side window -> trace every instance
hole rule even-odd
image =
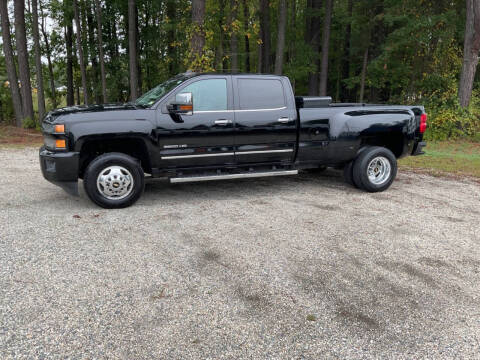
[[[194,111],[216,111],[227,110],[227,83],[226,79],[207,79],[203,80],[197,81],[189,85],[182,89],[181,93],[191,92],[193,96],[193,101]]]
[[[281,108],[286,106],[283,86],[280,80],[274,79],[238,79],[239,105],[240,110],[261,109],[272,109]]]

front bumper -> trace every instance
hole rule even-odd
[[[78,196],[78,181],[79,159],[79,152],[54,152],[47,150],[43,145],[39,150],[39,157],[42,173],[45,179],[62,188],[68,193],[72,195]]]
[[[427,146],[426,142],[422,141],[417,143],[416,143],[413,150],[412,155],[412,156],[416,156],[425,154],[425,153],[422,149]]]

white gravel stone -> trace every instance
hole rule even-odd
[[[300,176],[175,185],[159,180],[148,180],[144,196],[132,207],[121,210],[106,210],[96,207],[83,193],[76,199],[41,178],[36,149],[0,149],[0,359],[232,359],[425,358],[480,358],[480,185],[472,181],[458,181],[402,172],[387,193],[368,194],[345,185],[340,172],[329,170],[322,174],[305,173]]]

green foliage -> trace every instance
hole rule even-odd
[[[37,127],[37,125],[35,121],[36,120],[29,117],[25,117],[23,121],[23,128],[28,129],[33,129]]]
[[[463,56],[463,40],[465,24],[465,1],[458,0],[335,0],[331,29],[329,57],[328,92],[336,100],[345,99],[352,102],[359,101],[364,54],[368,48],[364,101],[376,103],[423,104],[429,114],[427,139],[445,139],[463,137],[480,139],[480,104],[478,99],[480,88],[475,81],[471,107],[462,110],[457,101],[458,86]],[[260,39],[259,0],[206,0],[205,20],[197,29],[192,23],[192,0],[136,0],[138,15],[138,72],[140,91],[144,92],[178,73],[191,69],[202,71],[227,71],[231,69],[232,57],[237,56],[240,71],[247,71],[247,59],[250,72],[258,72]],[[129,100],[128,9],[126,0],[100,0],[102,16],[102,32],[108,99],[112,102],[123,102]],[[309,75],[317,72],[321,51],[314,51],[306,39],[313,35],[320,42],[323,33],[309,34],[305,23],[313,16],[324,17],[324,5],[315,11],[307,7],[307,0],[288,0],[287,5],[287,25],[283,72],[290,78],[297,94],[302,95],[308,92]],[[55,87],[66,87],[66,59],[65,27],[73,22],[72,0],[43,0],[39,19],[48,18],[47,28],[53,77]],[[91,95],[90,102],[101,101],[98,38],[93,0],[78,0],[84,36],[82,42],[87,68],[88,85]],[[270,58],[274,62],[278,34],[278,0],[269,0],[271,51]],[[0,109],[3,121],[13,123],[13,113],[9,88],[0,85]],[[81,82],[74,30],[73,47],[73,70],[75,102],[80,102],[82,96],[77,95]],[[192,35],[200,31],[205,34],[205,45],[201,54],[192,54],[190,48]],[[51,110],[53,94],[50,85],[50,70],[44,64],[44,86],[47,97],[47,110]],[[346,29],[351,24],[350,50],[345,57]],[[0,80],[3,84],[6,78],[4,59],[0,55]],[[65,105],[65,91],[58,91],[56,101],[60,105]],[[233,53],[231,40],[233,34],[238,40],[236,54]],[[31,37],[31,16],[27,14],[27,36]],[[43,60],[46,56],[45,43],[42,35]],[[32,128],[35,124],[32,118],[24,125]],[[352,16],[348,11],[349,1],[353,4]],[[346,86],[348,94],[340,93]],[[348,76],[343,68],[346,63]]]

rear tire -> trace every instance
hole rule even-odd
[[[389,188],[396,176],[397,172],[397,161],[395,155],[388,149],[381,147],[369,147],[361,152],[353,164],[353,181],[363,189],[369,192],[380,192]]]
[[[361,189],[361,186],[360,186],[356,183],[355,182],[353,174],[353,169],[355,161],[356,160],[353,160],[345,165],[343,169],[343,173],[345,181],[350,185],[356,188]]]
[[[139,161],[131,156],[121,153],[106,153],[95,158],[88,166],[85,172],[83,181],[85,191],[91,200],[98,205],[104,208],[110,209],[115,208],[124,208],[130,206],[138,200],[142,194],[144,189],[144,173]]]

